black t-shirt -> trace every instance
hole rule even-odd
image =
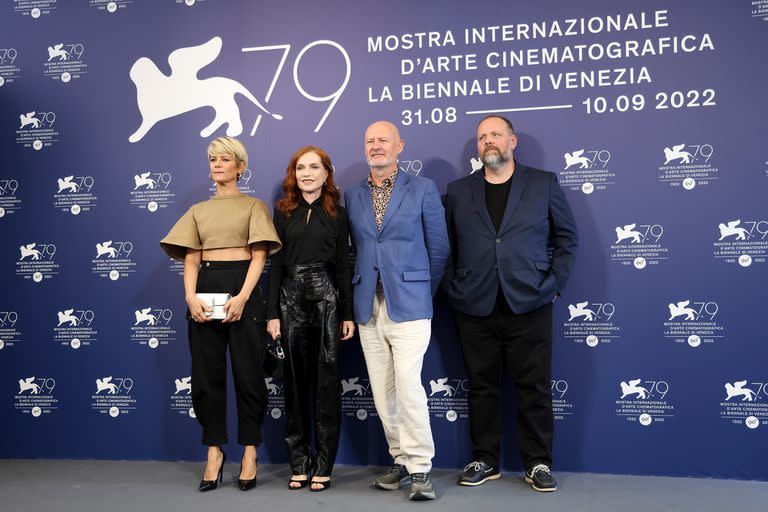
[[[514,172],[507,181],[499,184],[495,184],[485,181],[485,197],[486,207],[497,232],[499,231],[503,218],[514,174]]]
[[[337,217],[335,221],[328,216],[322,206],[321,197],[309,204],[302,197],[297,207],[288,218],[275,207],[273,222],[284,248],[271,257],[269,289],[267,305],[267,319],[278,318],[280,288],[284,269],[295,265],[321,263],[331,263],[335,264],[340,296],[340,311],[343,320],[353,320],[352,308],[351,275],[349,260],[349,237],[348,216],[345,208],[337,205]]]
[[[499,184],[495,184],[485,181],[485,197],[486,207],[498,234],[505,211],[514,172],[507,181]],[[500,283],[497,290],[496,305],[499,308],[504,309],[508,308]]]

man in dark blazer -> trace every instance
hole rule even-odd
[[[431,337],[432,298],[440,283],[449,253],[449,245],[443,207],[434,182],[398,170],[397,158],[405,145],[393,123],[381,121],[368,126],[365,136],[365,151],[370,173],[359,186],[351,188],[344,194],[356,256],[356,263],[353,278],[353,306],[377,412],[381,420],[394,464],[373,482],[376,487],[393,491],[410,482],[409,499],[434,499],[435,495],[430,475],[434,446],[430,427],[426,393],[421,381],[422,362]]]
[[[477,147],[485,168],[449,184],[444,201],[452,253],[443,281],[444,288],[454,309],[469,382],[470,429],[475,459],[465,467],[458,484],[474,486],[500,477],[499,462],[502,428],[501,391],[504,363],[508,368],[515,384],[517,403],[517,436],[526,473],[524,478],[538,491],[556,491],[556,482],[551,473],[553,420],[551,394],[552,303],[564,290],[572,269],[577,245],[576,225],[571,210],[554,174],[525,166],[512,159],[517,140],[511,121],[499,116],[487,116],[477,126]]]

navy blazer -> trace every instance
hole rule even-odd
[[[433,181],[399,171],[379,230],[376,223],[371,193],[367,180],[345,192],[345,202],[349,217],[350,231],[356,253],[355,271],[352,279],[354,316],[358,323],[367,323],[371,317],[377,278],[380,273],[389,317],[397,322],[432,318],[432,298],[440,283],[449,254],[449,243],[441,198]]]
[[[484,174],[481,170],[450,183],[444,200],[452,254],[442,285],[453,306],[464,313],[477,316],[487,316],[492,312],[500,285],[510,308],[517,314],[529,312],[553,301],[556,294],[560,294],[564,291],[573,266],[577,245],[577,230],[572,212],[555,174],[529,167],[515,162],[515,169],[502,222],[498,234],[488,212],[485,200]]]

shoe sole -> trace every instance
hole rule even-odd
[[[524,478],[525,482],[531,484],[532,488],[537,491],[540,492],[553,492],[557,490],[557,487],[549,488],[540,488],[538,487],[534,484],[532,479],[526,476]]]
[[[409,485],[411,481],[410,476],[408,476],[401,479],[399,483],[387,484],[375,481],[373,482],[373,486],[380,489],[390,491],[394,491],[400,488],[405,485]]]
[[[490,480],[492,480],[499,479],[501,476],[500,472],[495,474],[491,475],[477,482],[470,482],[459,480],[458,483],[459,485],[468,486],[476,486],[481,485],[486,482]]]
[[[433,500],[436,496],[434,491],[428,492],[422,492],[420,491],[409,495],[409,499],[415,501]]]

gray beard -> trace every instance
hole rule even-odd
[[[375,164],[377,165],[372,164],[371,160],[367,158],[367,160],[366,158],[368,164],[371,169],[385,169],[388,167],[392,166],[395,161],[394,159],[388,159],[382,164]]]
[[[484,154],[481,158],[481,160],[485,166],[493,170],[497,170],[504,166],[510,159],[507,155],[499,151],[493,151],[488,154]]]

